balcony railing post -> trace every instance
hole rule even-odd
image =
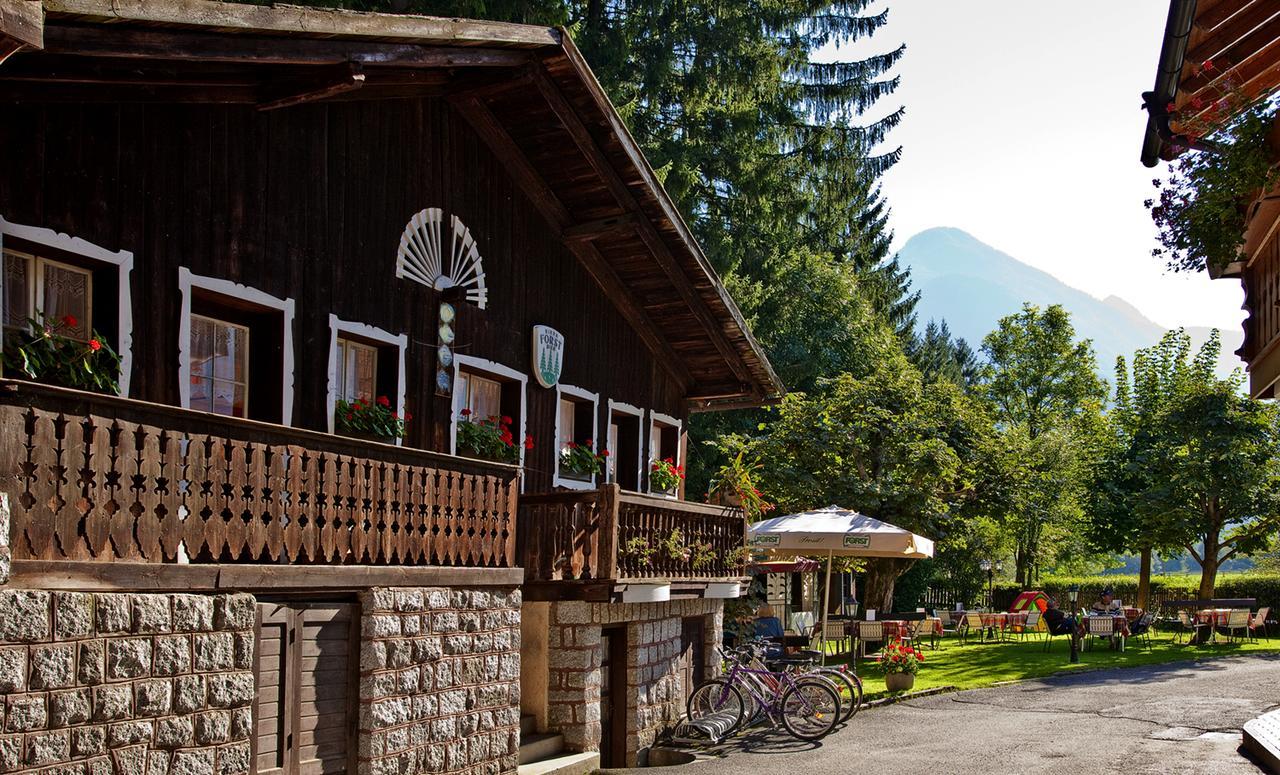
[[[608,483],[601,488],[598,504],[600,524],[597,533],[597,563],[598,567],[596,578],[603,579],[613,579],[617,577],[619,516],[620,498],[620,486],[615,483]]]

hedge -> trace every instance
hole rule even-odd
[[[1098,598],[1103,587],[1111,586],[1115,596],[1126,603],[1137,603],[1138,575],[1097,575],[1092,576],[1066,576],[1046,577],[1029,588],[1044,591],[1064,605],[1067,599],[1068,587],[1075,583],[1080,589],[1078,600],[1084,605]],[[1258,607],[1270,606],[1274,610],[1280,609],[1280,573],[1219,573],[1215,587],[1215,598],[1256,598]],[[1152,606],[1157,607],[1170,600],[1198,598],[1199,575],[1158,575],[1151,578]],[[995,601],[998,607],[1005,607],[1023,588],[1011,583],[997,583],[995,589]]]

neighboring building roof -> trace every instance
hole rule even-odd
[[[201,0],[44,0],[43,56],[16,56],[0,67],[1,98],[108,102],[144,100],[252,103],[264,110],[312,101],[443,96],[468,120],[653,351],[682,382],[696,410],[760,404],[778,399],[785,391],[759,344],[638,146],[568,35],[561,29],[469,20],[356,12],[285,5],[257,6]],[[0,0],[0,12],[7,6],[32,0]]]
[[[1280,3],[1275,0],[1171,0],[1153,92],[1143,93],[1144,102],[1149,114],[1141,155],[1142,163],[1151,168],[1159,161],[1176,157],[1175,146],[1187,144],[1176,142],[1169,128],[1167,107],[1172,103],[1174,110],[1183,115],[1192,110],[1193,101],[1199,99],[1207,110],[1214,102],[1212,84],[1230,72],[1250,94],[1266,95],[1280,87]],[[1204,68],[1205,62],[1212,62],[1212,68]]]

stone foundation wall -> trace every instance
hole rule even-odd
[[[552,603],[548,625],[548,728],[563,733],[567,747],[582,751],[599,750],[601,738],[600,707],[603,656],[600,636],[605,626],[625,624],[627,635],[627,766],[635,766],[643,761],[642,752],[683,716],[685,691],[676,661],[681,647],[682,619],[692,617],[704,618],[704,673],[709,677],[719,669],[714,647],[721,639],[723,624],[723,600],[694,599],[659,603],[618,604],[575,602]]]
[[[0,590],[0,693],[3,697],[3,732],[0,736],[0,771],[62,775],[243,775],[249,773],[252,721],[255,601],[251,595],[139,594],[100,594],[20,590]]]
[[[461,773],[479,775],[514,772],[518,760],[520,687],[520,591],[516,588],[377,588],[362,594],[359,766],[361,775],[412,775],[416,773]]]

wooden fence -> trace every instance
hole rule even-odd
[[[11,503],[13,552],[16,559],[164,562],[271,562],[380,565],[513,566],[518,473],[511,467],[147,403],[5,380],[0,383],[0,484]]]
[[[662,579],[730,579],[746,575],[744,554],[746,522],[740,509],[688,502],[621,492],[617,485],[606,485],[602,489],[522,496],[520,503],[518,557],[526,569],[526,581]]]

